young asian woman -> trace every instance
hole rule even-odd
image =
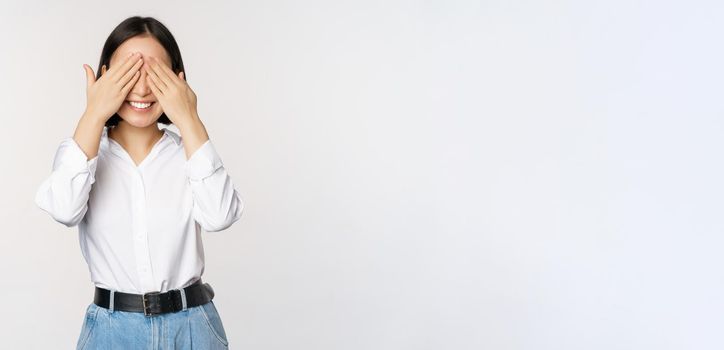
[[[244,203],[211,140],[198,113],[196,95],[188,83],[178,45],[168,29],[155,18],[135,16],[122,21],[110,34],[103,48],[97,74],[84,63],[87,81],[87,106],[77,125],[74,135],[63,139],[57,149],[50,174],[39,187],[35,199],[37,205],[55,220],[69,227],[78,226],[80,247],[95,288],[93,301],[87,307],[77,344],[78,349],[140,348],[187,349],[227,349],[228,341],[220,316],[213,301],[214,292],[210,284],[200,281],[204,270],[204,253],[201,230],[212,232],[224,230],[240,219]],[[158,128],[158,124],[175,125],[180,132],[167,128]]]

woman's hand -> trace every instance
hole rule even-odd
[[[147,74],[146,78],[154,94],[158,100],[164,112],[171,121],[178,126],[190,121],[197,116],[197,97],[184,78],[184,72],[179,72],[178,76],[164,63],[151,56],[144,68]]]
[[[83,65],[87,76],[87,105],[85,114],[99,119],[104,123],[117,112],[126,98],[129,92],[141,75],[139,70],[143,62],[139,53],[132,53],[121,63],[112,67],[106,71],[103,64],[101,77],[96,80],[95,75],[91,67],[85,64]]]

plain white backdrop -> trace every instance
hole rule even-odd
[[[198,95],[200,115],[246,204],[243,218],[226,231],[204,234],[206,269],[203,278],[214,286],[217,303],[232,349],[387,350],[462,349],[720,349],[724,347],[724,256],[724,194],[722,81],[724,5],[716,1],[442,1],[333,1],[153,2],[29,1],[3,2],[0,14],[0,93],[2,136],[0,181],[2,222],[0,347],[8,349],[73,349],[94,287],[78,246],[77,227],[65,228],[33,204],[36,188],[50,172],[53,154],[61,139],[72,135],[86,104],[84,62],[97,70],[102,45],[114,26],[131,15],[153,16],[168,26],[180,45],[190,85]]]

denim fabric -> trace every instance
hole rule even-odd
[[[150,316],[146,316],[142,313],[130,312],[108,309],[99,306],[94,303],[88,304],[77,345],[77,350],[84,349],[121,349],[125,350],[136,349],[150,350],[163,349],[228,349],[228,342],[222,322],[214,303],[211,301],[206,304],[188,308],[177,312]]]

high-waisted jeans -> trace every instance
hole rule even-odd
[[[77,344],[77,350],[86,349],[117,349],[130,350],[141,349],[145,350],[168,349],[228,349],[228,342],[222,321],[212,300],[205,304],[189,308],[176,312],[150,316],[146,316],[142,313],[122,311],[103,308],[91,302],[86,309],[85,317]]]

